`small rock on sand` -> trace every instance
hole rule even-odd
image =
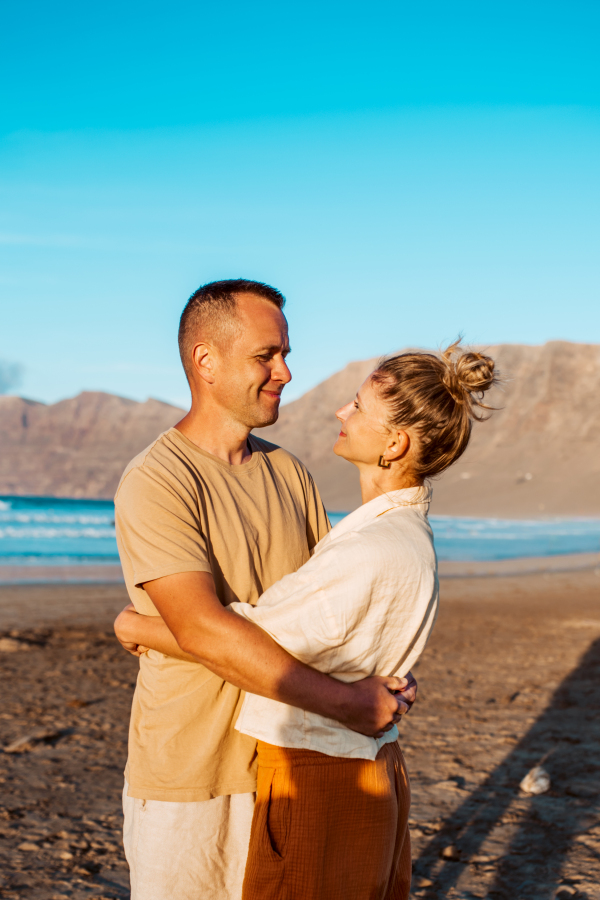
[[[0,652],[9,653],[16,652],[29,649],[29,644],[20,640],[8,637],[2,637],[0,640]]]
[[[536,766],[524,777],[520,784],[520,789],[525,793],[533,795],[538,795],[547,792],[550,788],[550,778],[548,772],[541,766]]]

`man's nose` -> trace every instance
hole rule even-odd
[[[275,361],[275,364],[271,372],[271,376],[272,380],[285,384],[287,384],[293,379],[289,368],[283,356],[278,356]]]

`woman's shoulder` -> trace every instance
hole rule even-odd
[[[399,508],[390,510],[373,520],[356,533],[356,541],[378,558],[394,556],[399,554],[403,557],[416,553],[421,558],[429,556],[434,560],[433,535],[427,516],[417,510],[409,508]]]

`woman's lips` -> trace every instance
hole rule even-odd
[[[343,431],[340,431],[338,436],[343,437],[347,436],[346,435]]]

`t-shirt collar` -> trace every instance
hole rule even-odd
[[[173,427],[164,433],[180,444],[184,445],[196,454],[234,476],[240,476],[252,471],[260,464],[263,457],[262,449],[257,439],[252,435],[248,435],[248,446],[251,453],[251,457],[247,462],[235,465],[229,463],[210,453],[197,445],[175,427]]]

